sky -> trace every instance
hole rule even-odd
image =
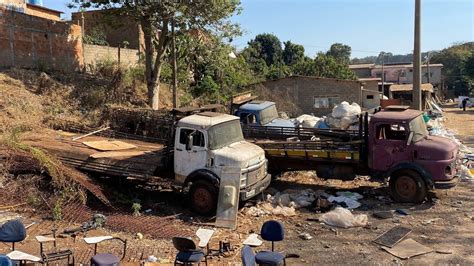
[[[244,34],[233,40],[232,44],[239,50],[244,49],[249,40],[253,39],[258,33],[273,33],[283,42],[289,40],[304,46],[306,55],[313,57],[320,51],[327,51],[331,44],[338,42],[352,46],[352,57],[363,57],[377,54],[381,51],[403,54],[409,53],[413,50],[414,20],[414,0],[241,0],[242,12],[232,17],[232,21],[240,24]],[[422,0],[421,27],[421,51],[440,50],[458,42],[474,41],[474,0]],[[66,18],[70,16],[71,10],[65,7],[69,0],[43,0],[44,6],[64,11]]]

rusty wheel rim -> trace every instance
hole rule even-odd
[[[198,188],[196,188],[196,189],[193,196],[193,201],[196,207],[200,210],[204,212],[207,212],[211,210],[212,206],[212,200],[213,202],[212,196],[207,189],[200,187]]]
[[[396,185],[397,194],[405,198],[410,199],[415,197],[417,192],[417,186],[416,181],[412,178],[408,176],[401,176],[397,178]]]

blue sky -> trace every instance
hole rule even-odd
[[[312,57],[319,51],[326,51],[332,43],[339,42],[352,46],[352,57],[362,57],[370,55],[376,55],[381,51],[391,52],[395,54],[403,54],[412,52],[413,46],[414,0],[241,0],[243,9],[240,15],[232,17],[233,21],[239,23],[244,31],[244,35],[235,39],[232,44],[241,49],[245,47],[248,41],[260,33],[272,33],[278,36],[282,42],[287,40],[304,45],[307,55]],[[422,0],[422,51],[439,50],[457,42],[474,41],[474,0]],[[67,17],[71,11],[66,8],[67,0],[43,0],[45,6],[65,11]]]

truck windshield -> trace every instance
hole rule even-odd
[[[268,123],[277,118],[278,118],[278,113],[275,105],[271,105],[273,106],[268,107],[260,112],[260,121],[261,125],[264,125]]]
[[[421,115],[409,122],[410,131],[413,132],[413,137],[412,141],[415,142],[417,142],[425,138],[428,134],[428,132],[426,124],[423,119]]]
[[[216,125],[211,127],[208,132],[209,140],[209,148],[212,150],[219,149],[225,146],[227,146],[233,143],[242,141],[244,140],[241,127],[239,120],[233,120]]]

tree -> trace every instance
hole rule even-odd
[[[327,51],[326,55],[331,56],[339,62],[346,63],[350,61],[351,52],[351,48],[350,46],[339,43],[336,43],[332,44],[329,50],[330,51]]]
[[[291,66],[297,63],[302,61],[305,57],[304,53],[305,51],[303,46],[298,44],[295,44],[290,41],[288,41],[284,43],[284,49],[282,55],[283,61],[287,66]]]
[[[266,33],[264,34],[260,34],[255,37],[255,39],[251,40],[248,44],[249,48],[254,50],[256,58],[264,60],[267,66],[270,66],[277,63],[281,61],[282,51],[282,46],[280,41],[276,35]]]
[[[349,79],[356,80],[356,76],[354,72],[348,68],[348,65],[340,62],[335,58],[321,52],[320,51],[314,60],[316,76],[328,78]]]
[[[468,43],[457,44],[442,50],[431,57],[430,63],[439,63],[443,64],[443,74],[445,81],[445,85],[450,89],[454,90],[455,95],[464,95],[469,94],[469,92],[473,90],[473,80],[469,75],[470,71],[466,67],[466,63],[468,63],[472,55],[472,51],[474,51],[474,42],[466,42]]]
[[[152,109],[159,109],[159,101],[160,76],[165,57],[168,52],[171,41],[171,23],[174,21],[177,31],[181,34],[217,34],[224,37],[233,37],[238,31],[238,26],[230,22],[229,18],[235,13],[239,11],[240,2],[236,0],[222,1],[141,1],[135,0],[131,1],[111,0],[74,0],[74,3],[78,3],[84,8],[88,8],[92,7],[97,8],[107,9],[119,16],[128,16],[139,22],[144,34],[145,52],[145,75],[147,84],[149,104]]]

